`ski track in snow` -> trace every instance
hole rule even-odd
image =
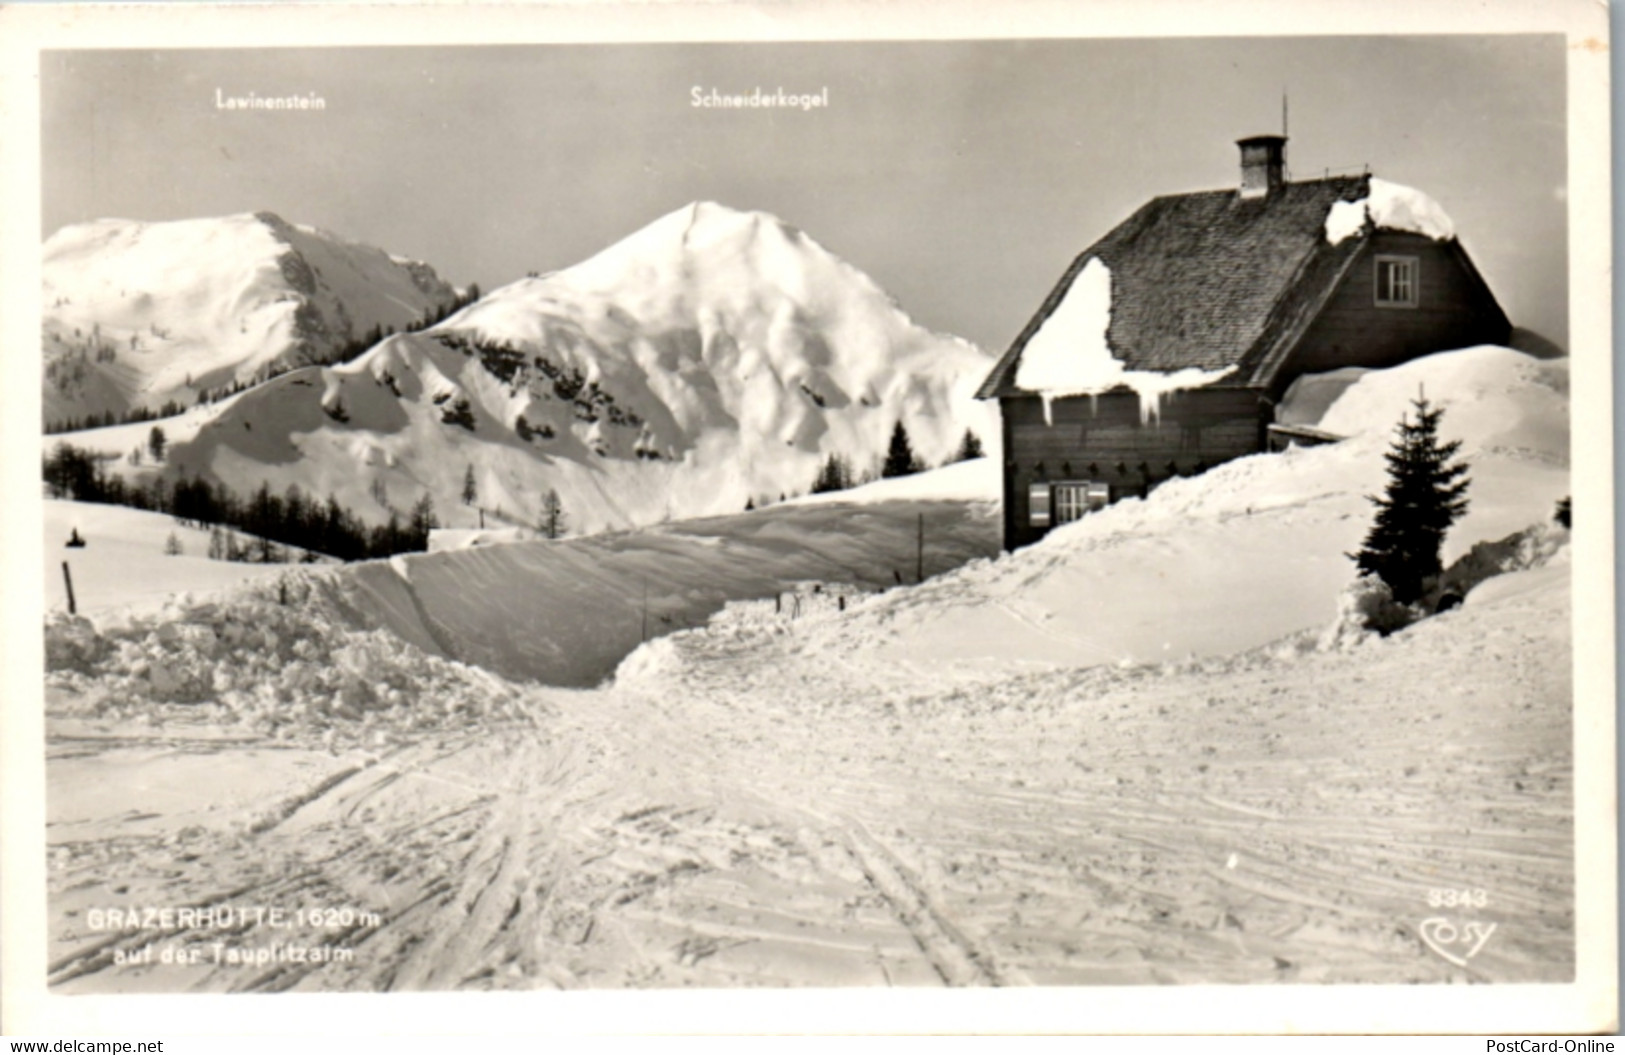
[[[1483,583],[1459,607],[1393,635],[1323,652],[1312,643],[1332,616],[1383,441],[1356,437],[1339,445],[1234,462],[1064,529],[1023,552],[986,563],[998,519],[984,502],[886,494],[867,506],[811,501],[625,535],[484,548],[308,574],[284,597],[264,582],[256,595],[104,621],[47,620],[49,982],[56,992],[1323,982],[1561,982],[1575,974],[1571,561],[1566,552]],[[1470,440],[1475,507],[1452,535],[1456,552],[1544,519],[1569,486],[1564,368],[1479,348],[1364,377],[1330,407],[1334,432],[1393,421],[1424,375],[1428,390],[1457,393],[1448,422]],[[230,930],[108,932],[90,925],[94,909],[224,904],[361,910],[325,929],[236,920]],[[86,594],[114,607],[105,566],[172,569],[160,517],[121,550],[109,519],[75,558]],[[346,959],[240,965],[210,962],[214,946],[270,950],[275,944],[341,948]],[[1472,957],[1435,951],[1441,921],[1496,928]],[[927,525],[926,585],[871,595],[911,570],[919,511]],[[148,948],[199,950],[195,965],[122,962]],[[1483,906],[1445,909],[1428,898],[1442,891],[1483,891]],[[792,603],[760,600],[795,586]]]
[[[57,992],[481,989],[547,987],[1482,981],[1555,981],[1571,976],[1573,939],[1567,567],[1508,601],[1469,606],[1346,654],[1258,651],[1198,668],[1071,669],[933,686],[859,648],[833,663],[807,642],[839,614],[826,605],[794,621],[760,606],[727,624],[666,638],[650,665],[598,690],[528,689],[528,717],[429,733],[385,751],[330,754],[297,742],[260,750],[302,774],[306,785],[267,811],[262,797],[202,810],[77,817],[57,789],[83,787],[89,768],[130,756],[211,761],[234,780],[252,747],[168,731],[52,739],[51,888],[54,917],[50,979]],[[366,908],[381,919],[347,928],[105,935],[84,926],[90,907],[223,903]],[[120,967],[115,951],[158,945],[329,943],[354,950],[350,963]],[[1431,887],[1486,889],[1493,939],[1462,969],[1431,953],[1418,936]]]

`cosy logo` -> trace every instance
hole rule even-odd
[[[1452,964],[1464,967],[1485,945],[1496,929],[1496,924],[1471,921],[1459,926],[1444,917],[1433,917],[1423,921],[1418,928],[1423,942],[1434,952]]]

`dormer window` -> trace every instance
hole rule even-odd
[[[1408,256],[1378,255],[1375,260],[1376,278],[1375,304],[1379,307],[1412,308],[1418,306],[1419,263],[1416,257]]]

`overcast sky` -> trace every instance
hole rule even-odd
[[[1236,138],[1281,129],[1283,88],[1290,94],[1289,164],[1295,178],[1360,169],[1428,191],[1453,215],[1463,241],[1513,320],[1566,344],[1566,167],[1564,45],[1559,36],[1499,36],[786,44],[704,44],[49,53],[42,57],[44,232],[99,216],[159,220],[266,210],[431,263],[449,281],[492,289],[529,272],[563,268],[695,198],[775,213],[875,278],[921,323],[1002,351],[1075,255],[1153,195],[1229,186],[1238,178]],[[828,93],[829,107],[805,112],[695,109],[691,89],[744,92],[756,88]],[[216,95],[320,95],[326,110],[280,113],[219,111]]]

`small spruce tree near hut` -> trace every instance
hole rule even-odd
[[[1468,465],[1452,461],[1461,445],[1461,441],[1440,442],[1438,430],[1443,410],[1432,406],[1421,391],[1413,402],[1415,421],[1408,413],[1401,418],[1392,445],[1386,455],[1388,483],[1383,497],[1369,497],[1377,509],[1376,519],[1359,552],[1353,556],[1362,575],[1374,575],[1389,587],[1394,601],[1405,606],[1422,598],[1429,580],[1441,573],[1440,551],[1446,532],[1467,510]]]

